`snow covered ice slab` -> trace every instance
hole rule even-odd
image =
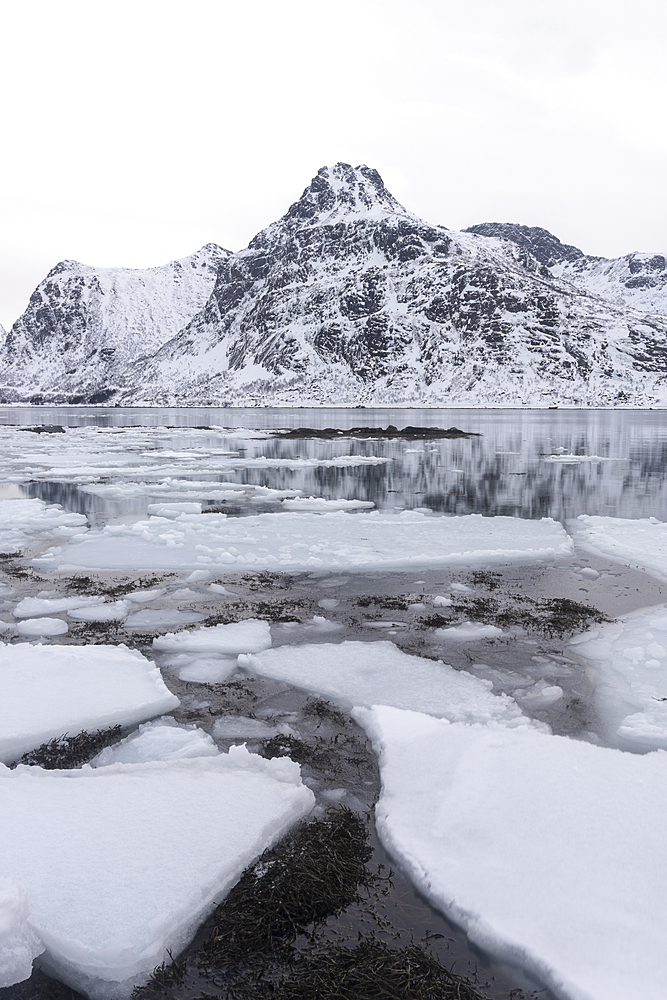
[[[413,511],[399,513],[268,513],[233,519],[220,514],[182,514],[175,518],[154,517],[131,524],[107,525],[104,530],[66,547],[54,548],[32,563],[43,569],[62,567],[158,569],[220,568],[229,571],[330,569],[363,571],[382,568],[414,568],[428,566],[466,566],[510,562],[529,563],[571,554],[573,543],[561,525],[552,519],[526,520],[502,516],[467,515],[459,517],[436,517]]]
[[[0,761],[11,762],[27,751],[67,732],[71,734],[116,725],[130,725],[179,707],[179,699],[168,690],[157,667],[138,652],[123,646],[44,646],[25,643],[7,645],[0,643]]]
[[[200,922],[222,898],[246,866],[312,808],[315,796],[301,782],[299,766],[285,757],[269,761],[248,753],[244,747],[233,747],[228,755],[61,771],[21,767],[13,771],[0,766],[0,792],[5,806],[0,816],[0,840],[3,845],[2,873],[27,889],[31,909],[30,924],[47,949],[39,961],[45,971],[91,997],[103,1000],[123,1000],[163,961],[169,962],[168,948],[176,955],[188,943]]]
[[[59,505],[49,505],[40,499],[23,499],[16,498],[0,500],[0,550],[7,552],[16,552],[23,546],[48,537],[53,534],[65,537],[87,531],[87,520],[85,515],[65,512]]]
[[[566,1000],[665,1000],[664,943],[667,933],[667,854],[665,850],[667,753],[640,756],[526,729],[512,730],[453,724],[416,713],[378,707],[354,711],[355,718],[366,729],[380,758],[382,793],[376,808],[376,824],[383,843],[430,901],[464,928],[475,943],[503,960],[522,965]]]
[[[667,522],[661,522],[654,518],[629,519],[598,516],[580,515],[577,519],[573,519],[570,523],[577,544],[587,552],[607,557],[627,565],[639,566],[664,580],[667,579]]]
[[[169,633],[153,640],[153,648],[160,652],[189,653],[217,653],[226,656],[236,656],[241,653],[259,652],[271,646],[271,635],[269,623],[258,619],[247,619],[236,623],[200,628],[196,630]]]
[[[595,705],[600,718],[606,743],[626,749],[645,750],[660,747],[667,750],[667,606],[661,606],[636,611],[612,623],[598,626],[593,631],[574,637],[568,651],[583,657],[587,661],[595,683]]]
[[[14,884],[0,875],[0,988],[4,988],[29,978],[31,974],[33,959],[43,952],[44,947],[28,923],[29,905],[26,889],[21,885]]]
[[[116,744],[105,748],[90,762],[93,767],[107,766],[118,763],[128,764],[143,763],[156,760],[167,761],[175,759],[218,755],[218,750],[210,736],[195,725],[181,726],[170,716],[142,724],[138,730]]]
[[[504,694],[493,695],[491,682],[457,670],[444,663],[404,653],[389,641],[367,642],[345,641],[339,644],[323,643],[294,646],[285,645],[256,654],[239,657],[239,666],[267,678],[285,682],[303,690],[331,699],[345,708],[385,704],[444,717],[451,721],[482,722],[493,720],[502,725],[542,725],[526,718],[512,698]]]

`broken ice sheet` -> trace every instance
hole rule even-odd
[[[114,745],[106,747],[90,762],[92,767],[101,767],[119,763],[126,764],[143,763],[156,760],[167,761],[184,758],[211,756],[216,756],[219,752],[210,736],[195,725],[180,725],[172,718],[167,716],[140,725],[136,731]]]
[[[536,729],[454,724],[422,714],[382,706],[352,713],[371,738],[380,760],[382,794],[375,811],[381,841],[431,903],[463,927],[473,942],[507,963],[519,964],[567,1000],[623,1000],[635,996],[648,1000],[664,1000],[664,941],[667,934],[667,861],[665,851],[667,753],[635,755],[541,732]]]
[[[167,689],[158,668],[138,652],[123,646],[92,645],[88,646],[44,646],[27,643],[8,645],[0,644],[0,761],[11,762],[27,751],[63,734],[105,728],[118,724],[131,725],[179,707],[179,699]]]
[[[137,764],[118,763],[103,767],[64,771],[20,767],[13,771],[0,765],[0,788],[5,807],[0,813],[0,839],[3,845],[2,873],[27,889],[31,913],[30,924],[47,949],[38,962],[46,972],[96,1000],[126,1000],[135,985],[145,983],[153,969],[188,944],[199,924],[237,879],[242,870],[313,808],[314,794],[301,783],[299,766],[285,757],[270,761],[248,753],[245,747],[233,747],[228,754]]]

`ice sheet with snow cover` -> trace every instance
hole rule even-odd
[[[667,579],[667,522],[662,522],[653,517],[633,519],[598,516],[581,515],[569,522],[577,545],[589,552],[609,558],[627,565],[639,566],[662,579]]]
[[[4,846],[0,874],[27,888],[31,911],[30,924],[47,948],[39,963],[50,974],[94,998],[122,1000],[160,964],[185,946],[206,914],[219,902],[247,865],[313,807],[314,795],[301,781],[299,766],[285,757],[269,761],[248,753],[244,746],[219,756],[61,771],[21,767],[12,771],[0,765],[0,791],[5,806],[0,814],[0,840]]]
[[[33,563],[44,570],[63,566],[120,569],[218,568],[228,570],[305,570],[312,569],[361,570],[439,566],[463,566],[504,562],[532,562],[571,554],[573,543],[561,525],[552,519],[525,520],[502,516],[488,517],[473,514],[459,517],[427,516],[412,510],[398,514],[372,513],[270,513],[230,519],[223,514],[182,514],[174,518],[151,517],[131,524],[111,525],[73,545],[53,548]]]
[[[663,845],[667,821],[667,754],[660,751],[640,756],[522,728],[514,730],[485,725],[466,726],[388,707],[355,710],[354,717],[367,731],[381,760],[382,794],[376,808],[376,822],[383,843],[429,900],[463,927],[475,943],[498,956],[528,968],[566,1000],[625,1000],[636,995],[644,1000],[665,1000],[664,943],[667,936],[667,854]]]
[[[157,667],[137,651],[123,645],[47,646],[24,643],[10,645],[0,644],[0,761],[11,762],[27,751],[55,737],[117,725],[131,725],[178,707],[179,699],[168,690]]]

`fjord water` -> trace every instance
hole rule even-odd
[[[667,457],[667,412],[659,410],[570,410],[338,408],[189,408],[9,407],[0,409],[0,425],[60,425],[66,427],[163,427],[172,430],[153,445],[157,449],[186,451],[215,444],[249,457],[326,459],[349,454],[390,458],[389,464],[351,468],[275,468],[238,470],[237,481],[285,489],[301,489],[304,495],[369,500],[379,507],[425,507],[448,514],[510,515],[525,518],[553,517],[560,520],[584,513],[636,518],[653,516],[667,521],[667,490],[664,473]],[[268,431],[306,427],[311,429],[391,426],[455,427],[479,436],[455,439],[336,439],[259,437],[240,433],[241,429]],[[25,485],[25,493],[84,512],[128,513],[134,508],[80,493],[70,482],[44,481]],[[213,482],[231,478],[204,464],[197,469],[197,478]],[[190,429],[186,440],[179,440],[179,430]],[[226,441],[226,429],[235,434]]]

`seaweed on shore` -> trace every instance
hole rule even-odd
[[[45,769],[70,769],[77,768],[88,762],[105,747],[117,742],[121,735],[121,725],[90,733],[85,730],[73,736],[64,734],[24,754],[17,763],[27,765],[39,766]]]
[[[530,632],[537,632],[549,636],[563,637],[586,629],[591,622],[600,624],[611,620],[605,614],[592,606],[561,597],[537,599],[524,594],[512,593],[501,599],[486,597],[462,597],[448,609],[450,616],[437,613],[420,620],[420,624],[430,627],[450,626],[462,619],[507,628],[518,626]]]

